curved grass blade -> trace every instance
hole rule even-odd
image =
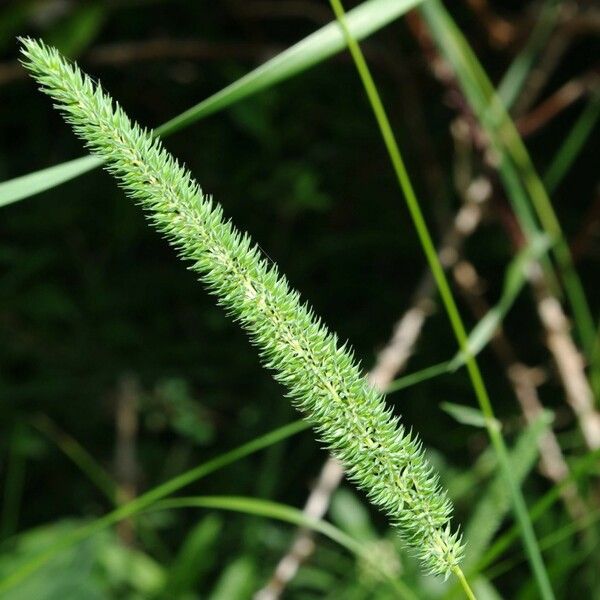
[[[0,183],[0,207],[8,205],[52,188],[77,177],[100,166],[102,162],[98,157],[86,156],[72,160]]]
[[[170,499],[161,501],[148,510],[152,511],[185,508],[202,508],[228,511],[268,518],[285,522],[301,527],[307,528],[320,533],[367,562],[390,582],[401,597],[410,600],[417,600],[417,596],[401,581],[389,574],[367,548],[360,542],[329,522],[312,518],[296,508],[283,504],[257,498],[234,496],[202,496],[198,497],[186,497]]]
[[[332,22],[208,98],[158,127],[154,132],[158,136],[165,137],[278,83],[294,76],[326,60],[344,48],[344,38],[336,23]],[[0,207],[16,202],[52,188],[77,177],[100,166],[103,162],[96,157],[87,156],[47,168],[0,183]],[[353,35],[358,39],[363,39],[392,22],[419,4],[423,0],[368,0],[348,13],[348,21]]]
[[[0,594],[9,590],[50,561],[55,555],[92,535],[136,514],[147,509],[157,502],[184,487],[206,476],[247,456],[281,441],[309,428],[309,424],[302,420],[298,420],[263,435],[232,450],[218,456],[154,488],[96,520],[70,533],[33,559],[23,565],[8,576],[0,581]]]

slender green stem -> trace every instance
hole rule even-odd
[[[543,599],[552,599],[554,596],[522,494],[511,473],[507,449],[497,424],[486,387],[477,362],[468,350],[468,336],[431,237],[389,121],[370,71],[359,45],[350,33],[345,21],[345,13],[340,0],[329,0],[343,31],[350,51],[363,84],[409,210],[448,316],[461,350],[467,355],[466,366],[482,412],[485,418],[486,426],[511,495],[515,515],[521,526],[524,544]]]
[[[454,568],[454,572],[461,585],[468,600],[477,600],[475,595],[468,582],[461,568],[459,567]]]

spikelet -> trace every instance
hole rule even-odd
[[[140,204],[155,227],[166,236],[182,258],[186,260],[222,306],[242,325],[259,351],[263,362],[286,389],[292,402],[312,424],[322,442],[343,463],[348,475],[389,518],[428,572],[447,577],[458,564],[462,555],[461,539],[450,527],[451,504],[424,456],[420,441],[406,430],[385,404],[383,398],[365,380],[351,352],[319,320],[273,265],[266,260],[247,234],[240,233],[223,215],[222,210],[149,132],[132,123],[122,109],[89,78],[52,48],[32,39],[22,39],[23,63],[93,153],[104,159],[107,170],[115,176],[126,193]]]

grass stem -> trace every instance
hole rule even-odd
[[[477,600],[475,595],[466,578],[461,568],[457,566],[454,570],[454,572],[461,585],[468,600]]]
[[[487,390],[477,362],[468,350],[468,336],[427,226],[417,198],[376,86],[358,42],[354,39],[346,24],[344,9],[340,0],[329,0],[343,31],[350,51],[373,111],[400,186],[404,195],[409,211],[450,321],[461,350],[468,355],[466,365],[476,396],[485,419],[486,426],[500,466],[510,491],[514,511],[521,528],[525,548],[542,596],[545,600],[551,600],[554,596],[521,490],[512,476],[506,446],[497,424]]]

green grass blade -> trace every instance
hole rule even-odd
[[[566,293],[571,306],[579,337],[586,356],[592,362],[595,337],[595,326],[579,276],[575,270],[566,240],[545,188],[534,167],[525,146],[503,104],[470,46],[455,22],[439,0],[431,0],[423,5],[422,12],[442,52],[452,65],[467,98],[485,130],[499,159],[498,170],[517,215],[528,237],[533,236],[538,228],[532,217],[530,208],[527,204],[529,199],[545,232],[555,240],[553,251],[561,272]]]
[[[228,511],[268,518],[281,521],[318,532],[367,562],[393,584],[397,592],[404,598],[411,600],[417,600],[417,596],[403,583],[395,578],[391,578],[389,573],[382,568],[381,564],[363,544],[329,522],[312,518],[299,509],[283,504],[258,498],[234,496],[202,496],[198,497],[186,497],[162,500],[148,510],[165,510],[181,508],[201,508]]]
[[[600,91],[597,91],[589,100],[584,109],[555,155],[545,173],[543,181],[549,193],[554,192],[568,171],[594,129],[600,116]]]
[[[336,23],[332,22],[208,98],[158,127],[155,131],[156,135],[165,137],[263,90],[292,77],[330,58],[345,47],[344,38]],[[77,177],[100,166],[103,162],[96,157],[86,156],[0,183],[0,207],[16,202],[52,188]],[[419,4],[423,0],[368,0],[348,13],[349,26],[354,36],[361,40],[387,25]]]
[[[430,234],[401,154],[376,86],[358,43],[345,23],[345,14],[340,0],[329,0],[339,21],[372,109],[419,238],[459,345],[460,349],[468,354],[468,336]],[[524,544],[543,599],[550,599],[554,597],[522,493],[511,471],[507,448],[496,421],[487,389],[477,363],[473,355],[467,355],[466,366],[478,401],[486,422],[486,426],[512,499],[515,514],[522,528]],[[454,571],[464,588],[467,596],[472,593],[458,566]]]
[[[193,594],[194,589],[199,589],[198,584],[203,584],[203,580],[216,560],[218,544],[222,536],[224,523],[222,518],[211,513],[197,523],[187,535],[176,557],[170,565],[168,571],[167,579],[164,586],[162,598],[183,598],[187,594]]]
[[[72,160],[0,183],[0,207],[5,206],[55,187],[100,166],[102,162],[98,157],[86,156]]]
[[[386,393],[392,393],[415,385],[422,382],[454,371],[450,367],[452,361],[445,361],[409,374],[392,381],[386,389]]]
[[[98,519],[74,531],[61,539],[50,548],[22,566],[0,581],[0,594],[5,593],[44,565],[60,552],[119,522],[147,509],[160,500],[196,481],[247,456],[281,441],[309,428],[309,424],[302,420],[298,420],[265,434],[230,451],[220,455],[156,487]]]
[[[192,123],[234,103],[302,72],[334,55],[345,47],[344,37],[336,23],[332,22],[322,28],[225,88],[221,91],[169,121],[156,130],[159,135],[171,134]],[[348,13],[348,27],[356,38],[363,39],[404,14],[419,4],[422,0],[369,0]]]
[[[559,17],[561,0],[546,0],[525,46],[514,59],[498,87],[498,94],[507,110],[514,104],[536,60],[552,33]]]

